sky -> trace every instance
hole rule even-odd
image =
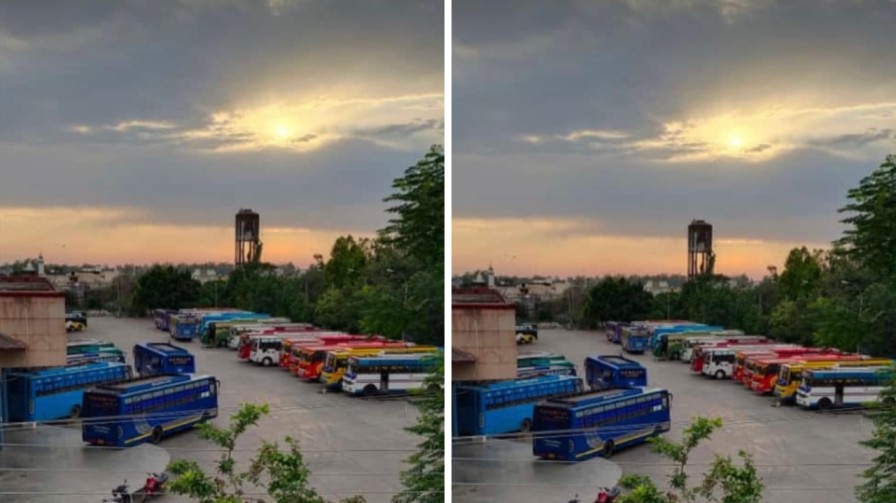
[[[896,5],[893,0],[720,0],[494,1],[456,0],[453,5],[453,269],[457,273],[494,266],[497,274],[576,275],[686,273],[686,232],[689,221],[702,218],[713,225],[717,273],[761,277],[769,264],[781,267],[791,247],[827,248],[843,231],[837,210],[847,202],[846,193],[896,150]]]
[[[339,235],[371,236],[388,221],[382,199],[391,193],[391,182],[424,155],[432,144],[443,144],[443,4],[433,0],[294,0],[48,1],[16,0],[0,3],[0,263],[43,254],[49,263],[127,263],[233,261],[234,215],[241,207],[260,212],[265,261],[309,264],[317,252],[326,255]]]

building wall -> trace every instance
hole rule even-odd
[[[24,342],[27,348],[23,351],[0,352],[0,368],[23,367],[61,366],[66,364],[65,300],[61,295],[46,294],[31,296],[23,293],[12,295],[0,295],[0,332]]]
[[[475,364],[465,364],[453,365],[452,381],[469,381],[511,379],[517,378],[517,347],[515,339],[515,309],[500,309],[456,307],[452,310],[452,347],[473,354],[476,358]]]

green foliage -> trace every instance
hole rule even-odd
[[[643,284],[639,282],[632,282],[623,277],[607,277],[596,284],[588,293],[584,314],[585,319],[593,324],[609,321],[631,321],[645,318],[651,310],[652,304],[652,297],[650,293],[644,290]]]
[[[787,299],[794,301],[811,297],[818,285],[822,274],[822,270],[819,259],[822,252],[818,250],[812,253],[805,247],[791,249],[786,260],[784,272],[780,276],[779,281],[782,295]]]
[[[878,451],[871,467],[864,471],[863,477],[867,480],[857,488],[857,495],[863,503],[891,503],[896,500],[896,380],[894,380],[882,394],[881,403],[872,419],[876,425],[872,438],[862,442],[862,445]]]
[[[239,472],[233,454],[238,438],[270,411],[266,404],[242,404],[238,412],[233,415],[227,428],[219,428],[207,422],[198,426],[200,437],[211,442],[224,450],[215,464],[215,475],[208,475],[197,462],[188,460],[174,460],[167,466],[172,478],[167,485],[169,491],[202,503],[242,503],[249,501],[264,503],[266,499],[258,498],[246,499],[247,488],[264,488],[274,503],[327,503],[310,485],[309,479],[310,473],[305,463],[297,442],[289,437],[285,440],[290,449],[286,452],[281,451],[277,443],[263,442],[256,455],[249,462],[248,470]],[[341,500],[341,503],[363,503],[364,499],[359,496]]]
[[[663,493],[648,476],[640,475],[624,475],[619,484],[628,491],[619,499],[620,503],[664,503],[705,501],[725,503],[761,503],[763,486],[750,457],[741,450],[738,455],[744,461],[742,466],[735,465],[731,458],[716,455],[709,471],[704,474],[701,483],[695,486],[689,483],[687,465],[691,452],[723,425],[720,418],[706,418],[698,417],[683,433],[683,441],[674,442],[661,437],[656,437],[649,440],[654,451],[674,461],[676,465],[669,477],[669,491]]]
[[[444,379],[444,361],[440,361],[436,371],[427,377],[426,384],[420,400],[416,402],[419,412],[418,424],[407,428],[408,431],[423,437],[423,441],[418,445],[418,450],[405,461],[412,466],[400,476],[406,490],[393,497],[393,503],[440,503],[444,501],[444,396],[442,390]]]
[[[852,215],[840,221],[850,226],[838,244],[844,247],[844,253],[854,258],[871,270],[886,278],[896,278],[896,155],[888,155],[879,168],[861,180],[859,186],[849,191],[848,198],[852,201],[838,211],[842,213],[852,213]]]
[[[380,232],[381,239],[386,243],[393,244],[399,249],[406,251],[409,256],[428,266],[442,268],[444,263],[444,153],[441,145],[433,145],[428,153],[414,166],[407,169],[403,177],[394,180],[392,186],[395,192],[383,201],[397,204],[386,210],[396,216]]]
[[[138,278],[134,294],[133,304],[138,313],[144,313],[151,309],[158,308],[166,308],[177,309],[195,306],[199,298],[200,288],[200,283],[192,278],[189,271],[176,269],[172,266],[155,265]]]

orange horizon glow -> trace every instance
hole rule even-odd
[[[193,225],[171,225],[140,222],[138,211],[95,208],[80,209],[58,208],[45,209],[0,207],[0,228],[4,229],[0,243],[0,264],[44,255],[45,262],[59,264],[106,264],[111,266],[124,264],[232,262],[234,258],[234,238],[232,225],[213,226]],[[372,237],[375,233],[346,230],[326,230],[284,227],[262,227],[263,257],[264,261],[278,264],[291,262],[301,267],[312,263],[315,253],[327,257],[336,238],[349,234],[358,237]]]

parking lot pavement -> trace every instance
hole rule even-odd
[[[214,424],[225,425],[230,415],[244,402],[268,403],[272,412],[241,437],[235,457],[243,468],[263,441],[283,443],[284,438],[289,436],[299,441],[306,461],[312,473],[310,478],[313,486],[326,498],[335,500],[357,494],[363,495],[370,503],[386,503],[402,488],[398,474],[408,466],[403,461],[414,452],[421,439],[403,429],[416,423],[417,409],[403,399],[366,400],[337,393],[319,394],[319,385],[306,383],[277,367],[265,368],[238,360],[234,351],[224,348],[214,349],[202,348],[198,341],[175,344],[185,347],[196,355],[197,372],[215,375],[221,382],[220,413]],[[111,341],[128,354],[128,361],[132,364],[131,349],[136,342],[168,341],[167,334],[155,329],[151,319],[96,318],[90,319],[88,329],[76,337],[92,337]],[[194,449],[208,449],[212,446],[191,431],[164,439],[160,446],[168,450],[172,459],[187,458],[196,460],[209,470],[213,468],[217,453]],[[164,501],[181,501],[172,497]]]
[[[873,457],[873,452],[857,443],[871,436],[874,424],[861,413],[819,413],[788,406],[773,408],[773,398],[757,395],[728,380],[719,381],[692,374],[685,363],[657,361],[646,355],[624,355],[640,362],[648,369],[649,385],[668,389],[673,394],[671,439],[680,440],[682,431],[695,416],[721,417],[726,425],[693,453],[690,464],[694,474],[702,473],[715,454],[733,456],[740,450],[751,454],[766,487],[765,501],[771,503],[855,503],[854,486],[861,482],[860,474]],[[520,351],[549,351],[563,354],[577,364],[582,376],[584,357],[594,354],[620,354],[620,346],[607,341],[603,331],[541,330],[536,344],[520,347]],[[649,474],[657,483],[666,484],[670,466],[655,466],[666,461],[643,444],[618,453],[612,458],[627,473]]]
[[[80,429],[75,427],[40,426],[36,428],[11,427],[5,438],[6,445],[0,452],[0,491],[20,494],[3,494],[0,498],[4,503],[95,503],[111,495],[111,489],[127,479],[133,492],[143,486],[148,472],[161,472],[169,463],[169,454],[163,449],[149,443],[125,450],[83,447]]]
[[[538,461],[533,457],[531,440],[498,440],[492,439],[485,442],[471,442],[455,443],[453,449],[452,488],[452,500],[461,503],[522,503],[565,502],[571,500],[578,493],[583,501],[594,501],[598,488],[615,485],[622,473],[622,469],[612,461],[598,458],[574,464],[551,461]]]

